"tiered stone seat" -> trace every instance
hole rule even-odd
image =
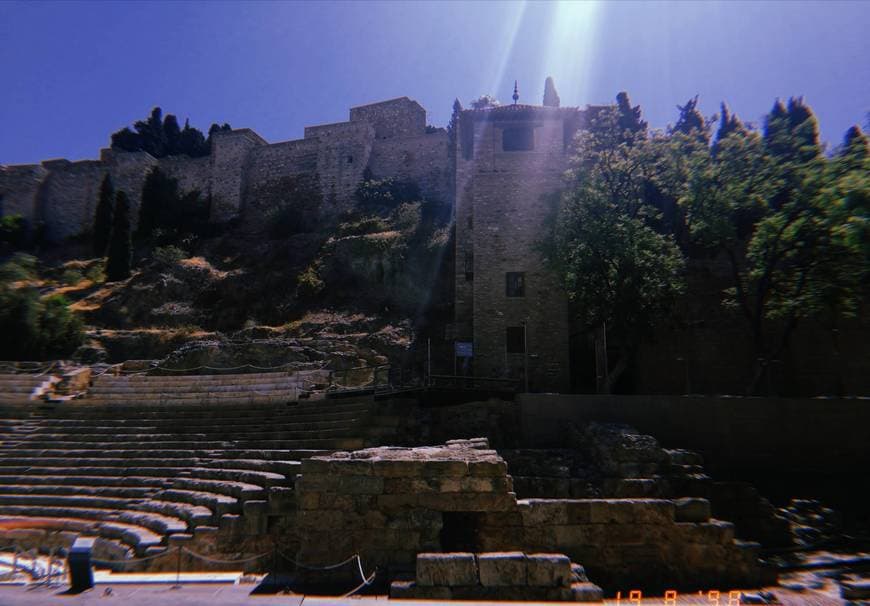
[[[223,402],[243,405],[256,404],[277,404],[297,399],[298,393],[307,388],[316,377],[286,372],[233,375],[199,375],[165,376],[136,375],[120,376],[105,374],[95,377],[86,399],[92,404],[117,404],[126,402],[175,404]]]
[[[287,397],[296,383],[285,373],[270,373],[265,376],[245,375],[238,388],[230,384],[233,378],[177,377],[97,377],[92,391],[86,397],[36,409],[32,403],[17,402],[0,410],[0,518],[22,527],[52,528],[102,537],[106,553],[144,555],[165,547],[172,534],[193,533],[195,528],[229,526],[244,512],[246,501],[266,502],[278,490],[284,503],[303,459],[316,454],[365,447],[362,426],[370,414],[370,403],[357,400],[319,400],[296,402]],[[251,389],[281,392],[280,402],[247,400]]]
[[[50,387],[50,385],[58,381],[57,377],[43,374],[9,373],[0,373],[0,404],[19,404],[32,401],[40,396],[44,390]]]

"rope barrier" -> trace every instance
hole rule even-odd
[[[272,552],[267,552],[246,558],[231,560],[226,560],[215,558],[211,558],[195,552],[185,547],[180,548],[190,555],[196,558],[206,562],[218,564],[239,564],[251,562],[272,554]]]
[[[168,555],[173,552],[167,548],[165,551],[149,556],[145,556],[138,558],[128,558],[120,560],[109,560],[91,559],[92,562],[96,564],[107,565],[113,565],[120,564],[124,565],[146,561],[154,560]]]

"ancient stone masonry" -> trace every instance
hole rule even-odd
[[[531,391],[566,391],[569,383],[567,299],[553,276],[546,269],[538,246],[551,205],[547,198],[559,189],[573,137],[585,120],[585,109],[517,105],[462,111],[457,123],[456,216],[455,328],[457,340],[473,342],[474,375],[527,379]]]
[[[756,543],[735,542],[733,524],[709,518],[709,503],[703,500],[629,499],[516,499],[504,460],[491,450],[485,440],[459,441],[436,447],[406,448],[378,448],[313,457],[304,461],[296,484],[297,526],[301,543],[296,559],[314,565],[326,565],[358,552],[369,569],[378,566],[391,577],[412,572],[419,552],[560,552],[586,567],[594,581],[613,588],[629,583],[644,587],[754,585],[760,581]]]
[[[353,194],[368,167],[375,177],[397,177],[417,181],[425,198],[452,203],[452,193],[448,188],[447,134],[443,128],[427,132],[425,110],[414,100],[402,98],[351,108],[349,122],[306,127],[304,139],[270,144],[252,130],[246,128],[217,133],[213,136],[211,154],[203,159],[178,156],[156,159],[144,152],[126,152],[109,149],[102,150],[100,159],[71,162],[63,159],[46,161],[39,165],[0,166],[0,195],[4,201],[0,209],[4,215],[20,214],[32,224],[44,223],[46,237],[55,243],[90,230],[100,182],[109,173],[117,189],[126,191],[131,201],[133,221],[137,219],[142,187],[147,172],[156,165],[178,180],[183,191],[197,190],[211,198],[211,219],[218,222],[227,220],[247,211],[262,215],[275,205],[288,202],[281,190],[286,178],[302,175],[317,183],[323,200],[319,218],[327,221],[350,209],[353,203]]]

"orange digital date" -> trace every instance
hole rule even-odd
[[[706,592],[698,591],[697,595],[702,598],[706,597],[710,604],[716,606],[740,606],[740,591],[729,591],[726,595],[717,590],[710,590]],[[676,606],[679,595],[676,590],[666,590],[662,599],[664,606]],[[630,590],[626,598],[626,604],[641,604],[643,597],[642,590]],[[624,599],[621,590],[616,593],[616,604],[621,605]]]

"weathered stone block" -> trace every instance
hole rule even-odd
[[[320,507],[320,492],[298,492],[296,498],[297,508],[301,510],[310,509],[316,509]]]
[[[417,555],[416,568],[416,580],[419,587],[476,585],[479,579],[477,563],[474,554],[462,552],[454,552],[452,553],[421,553]]]
[[[601,588],[593,583],[587,582],[581,582],[577,583],[573,583],[571,587],[573,596],[572,599],[576,602],[601,602],[603,599],[603,592]]]
[[[674,506],[672,501],[652,499],[596,499],[587,501],[590,506],[590,522],[600,524],[625,524],[636,523],[659,524],[672,524],[674,519]]]
[[[480,582],[484,587],[517,586],[527,585],[527,566],[526,555],[521,552],[496,552],[492,553],[482,553],[478,555],[478,565],[480,573]]]
[[[570,586],[572,576],[570,559],[563,554],[534,553],[527,556],[527,582],[529,586],[544,587],[555,587]]]
[[[707,499],[695,498],[682,498],[674,501],[675,511],[675,520],[678,522],[704,522],[708,521],[711,515],[711,508],[710,503]]]
[[[507,465],[505,461],[501,460],[495,460],[491,461],[473,461],[468,463],[468,474],[475,476],[485,476],[492,477],[503,476],[507,474]]]
[[[461,477],[468,474],[468,463],[464,461],[452,460],[433,460],[424,462],[423,473],[424,477]]]
[[[232,534],[241,532],[241,516],[234,514],[223,514],[220,519],[220,531]]]
[[[386,478],[408,477],[410,478],[423,476],[424,461],[420,460],[388,460],[376,459],[372,461],[374,475]]]
[[[368,494],[375,495],[384,493],[384,481],[382,477],[366,476],[348,476],[339,476],[338,488],[338,492],[351,495],[360,494]]]

